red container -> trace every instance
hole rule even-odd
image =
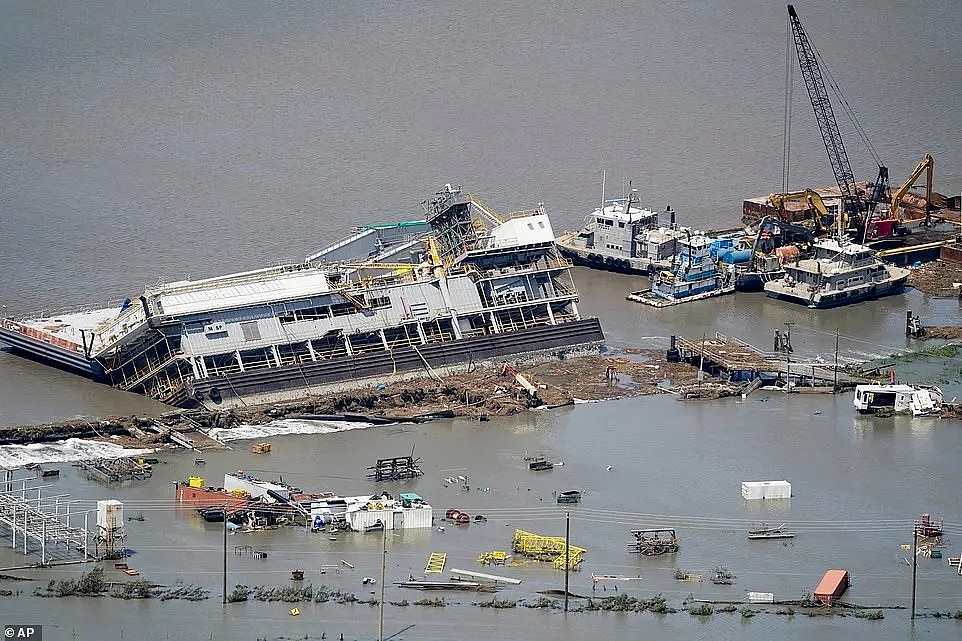
[[[814,592],[814,597],[825,605],[831,605],[834,600],[836,600],[845,592],[849,585],[849,576],[847,571],[843,569],[832,569],[827,571],[819,583]]]

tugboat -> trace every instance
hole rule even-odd
[[[910,270],[887,264],[877,258],[875,252],[867,246],[849,242],[841,237],[821,240],[813,243],[814,257],[784,264],[785,278],[764,283],[764,290],[769,297],[800,303],[814,309],[826,309],[902,293]]]
[[[560,253],[575,264],[601,270],[644,275],[669,266],[671,257],[676,252],[675,243],[685,235],[675,228],[675,212],[668,206],[665,212],[669,219],[669,227],[659,226],[659,214],[651,209],[637,207],[637,189],[631,189],[627,195],[617,199],[605,200],[601,206],[585,217],[585,226],[578,232],[569,232],[557,238],[556,243]]]
[[[664,307],[734,292],[736,280],[734,265],[720,270],[716,254],[711,249],[716,240],[697,232],[693,235],[689,230],[684,239],[677,241],[680,250],[671,269],[658,271],[653,277],[650,290],[634,292],[627,295],[626,299],[656,307]]]

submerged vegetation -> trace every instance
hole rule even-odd
[[[91,597],[109,596],[115,598],[127,600],[136,599],[157,599],[164,601],[176,599],[194,601],[209,599],[209,590],[196,585],[179,583],[173,587],[157,585],[144,578],[126,582],[112,582],[105,579],[104,568],[97,566],[77,579],[50,580],[46,586],[35,588],[33,595],[45,598],[59,598],[76,596]]]
[[[941,346],[924,349],[922,350],[891,355],[892,359],[906,362],[910,362],[935,358],[956,358],[962,351],[962,344],[954,343],[950,343]]]
[[[612,597],[577,599],[582,604],[568,612],[649,612],[660,614],[686,612],[692,616],[708,617],[716,613],[739,613],[744,621],[761,614],[773,614],[792,617],[797,613],[794,606],[801,607],[800,612],[810,616],[824,615],[856,618],[871,621],[884,619],[883,609],[854,606],[835,608],[814,607],[814,602],[807,598],[797,601],[780,603],[776,609],[760,609],[728,603],[716,607],[711,603],[696,603],[686,598],[683,610],[671,608],[662,593],[646,599],[623,593]],[[209,599],[209,589],[180,582],[171,587],[157,585],[145,578],[125,582],[107,580],[102,567],[96,567],[75,579],[52,580],[43,587],[36,588],[32,595],[47,598],[85,596],[98,597],[106,596],[124,600],[179,600],[198,601]],[[316,588],[310,584],[302,587],[286,586],[252,586],[237,584],[227,596],[228,603],[259,602],[360,604],[379,605],[377,598],[360,599],[353,593],[332,589],[322,585]],[[513,609],[519,607],[560,611],[560,603],[544,596],[533,599],[491,599],[472,603],[448,602],[445,597],[425,598],[410,602],[406,599],[387,602],[396,607],[422,606],[439,607],[470,605],[493,609]],[[962,609],[955,612],[936,612],[924,615],[939,619],[962,620]],[[0,594],[11,597],[12,591],[2,590]]]

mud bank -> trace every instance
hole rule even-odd
[[[684,363],[666,363],[662,350],[631,350],[631,354],[621,353],[597,354],[547,361],[519,371],[536,390],[533,398],[513,375],[499,366],[481,367],[437,380],[425,379],[391,382],[371,388],[314,396],[291,402],[248,406],[222,411],[176,410],[156,418],[129,416],[100,419],[76,419],[39,425],[0,427],[0,444],[25,444],[76,438],[107,440],[130,447],[156,447],[172,440],[170,433],[263,424],[286,418],[358,421],[372,423],[417,422],[442,418],[469,417],[485,420],[494,417],[514,415],[537,407],[553,408],[572,404],[660,393],[664,384],[680,387],[696,383],[697,370]]]

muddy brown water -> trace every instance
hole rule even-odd
[[[209,276],[305,256],[360,224],[418,214],[421,201],[450,179],[504,211],[546,203],[558,231],[574,228],[601,197],[601,172],[607,169],[609,197],[631,178],[644,204],[659,209],[670,203],[682,221],[704,228],[727,228],[740,218],[740,199],[779,189],[785,32],[784,5],[589,2],[563,7],[526,3],[293,3],[280,6],[258,3],[108,3],[95,1],[53,8],[39,2],[9,5],[0,41],[4,143],[0,152],[3,228],[0,238],[0,303],[13,315],[121,299],[160,279]],[[677,608],[685,597],[738,599],[749,589],[795,598],[813,587],[827,567],[846,567],[854,579],[846,598],[859,603],[908,604],[911,576],[898,545],[909,540],[912,519],[927,511],[947,519],[947,555],[959,555],[958,463],[962,426],[956,421],[856,418],[850,396],[785,396],[761,391],[748,398],[685,404],[663,396],[586,405],[486,422],[456,421],[274,438],[271,455],[254,456],[241,441],[234,450],[206,455],[205,478],[242,468],[316,489],[368,492],[362,470],[380,456],[406,454],[415,443],[428,474],[408,485],[441,509],[455,507],[488,516],[488,523],[390,538],[388,582],[419,573],[431,551],[448,552],[448,566],[475,570],[478,552],[508,547],[515,527],[560,535],[564,517],[551,492],[583,489],[584,501],[572,507],[572,541],[589,549],[571,590],[590,592],[590,573],[642,575],[618,588],[643,596],[664,593]],[[146,519],[127,523],[132,565],[157,583],[193,582],[211,589],[213,598],[199,603],[0,597],[1,616],[43,623],[47,639],[183,639],[374,638],[378,611],[370,606],[303,605],[297,618],[279,604],[219,605],[221,531],[171,504],[172,482],[196,471],[191,452],[166,453],[151,480],[125,487],[94,486],[67,465],[51,489],[88,502],[112,496]],[[962,13],[944,1],[888,7],[884,24],[896,24],[902,47],[879,34],[879,8],[861,0],[841,4],[819,0],[798,11],[897,182],[928,152],[937,159],[936,189],[955,194],[962,179],[962,151],[950,134],[962,128],[955,41],[938,35],[962,32]],[[901,332],[907,307],[933,325],[959,325],[959,300],[936,300],[917,292],[839,310],[815,311],[743,294],[665,310],[651,310],[623,301],[640,280],[578,270],[582,313],[601,317],[611,347],[664,347],[673,332],[695,337],[721,331],[764,346],[791,321],[796,353],[832,360],[837,328],[842,359],[883,358],[910,345]],[[711,618],[489,609],[453,604],[445,608],[387,608],[386,632],[405,639],[606,638],[714,639],[959,638],[959,623],[925,618],[910,627],[906,611],[888,611],[883,621],[716,614]],[[360,579],[379,574],[380,540],[359,535],[337,539],[288,530],[230,537],[230,547],[249,544],[270,551],[265,561],[230,554],[230,583],[285,584],[296,567],[311,581],[368,595]],[[0,352],[0,423],[19,424],[86,416],[160,413],[165,407]],[[792,187],[829,184],[832,177],[802,88],[797,86],[794,121]],[[928,612],[960,610],[959,580],[941,560],[919,560],[919,605]],[[676,526],[683,546],[675,557],[639,558],[625,553],[628,529],[656,525]],[[958,358],[898,362],[899,378],[940,382],[949,397],[961,395]],[[778,505],[745,504],[739,494],[741,480],[790,479],[794,498]],[[529,566],[505,570],[525,581],[499,597],[526,597],[562,582],[555,570]],[[743,532],[755,521],[793,522],[800,536],[790,542],[747,542]],[[738,575],[734,586],[675,583],[676,568],[707,576],[719,564]],[[857,176],[875,175],[875,166],[842,123]],[[544,475],[527,471],[524,452],[541,452],[565,464]],[[80,568],[27,572],[42,581],[79,573]],[[455,472],[470,477],[470,493],[443,484]],[[357,570],[320,575],[320,569],[343,559]],[[0,566],[21,565],[23,557],[0,547]],[[388,586],[388,600],[420,598]],[[448,601],[466,603],[480,598],[453,594]]]

